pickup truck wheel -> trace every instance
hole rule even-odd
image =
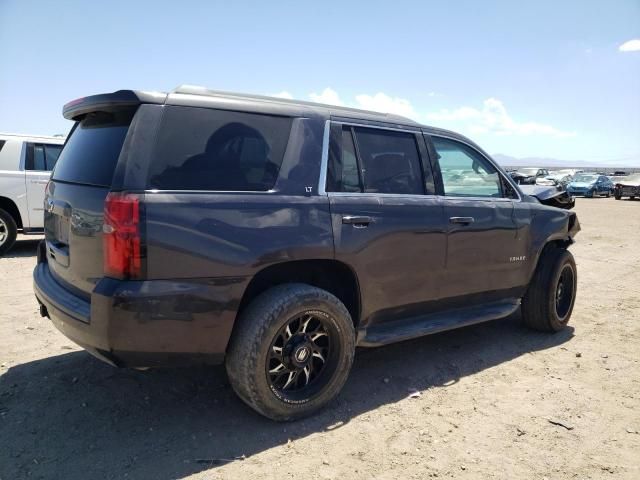
[[[548,248],[543,253],[538,262],[538,266],[522,302],[522,317],[525,324],[530,327],[539,331],[556,332],[564,328],[569,321],[575,301],[577,282],[577,272],[574,258],[569,251],[559,248]]]
[[[293,420],[307,416],[320,409],[337,396],[347,379],[353,360],[355,348],[355,334],[352,319],[346,307],[332,294],[324,290],[304,284],[286,284],[271,288],[254,299],[237,319],[227,352],[225,364],[229,380],[234,390],[243,401],[258,412],[271,419],[281,421]]]
[[[4,210],[0,209],[0,256],[6,253],[15,243],[17,236],[17,226],[15,221],[11,215]]]

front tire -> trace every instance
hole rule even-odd
[[[563,329],[568,323],[574,306],[577,286],[577,272],[574,258],[570,252],[564,249],[553,247],[547,247],[543,252],[539,260],[536,270],[526,293],[522,301],[522,317],[525,324],[534,330],[549,332],[557,332]]]
[[[225,364],[229,380],[234,390],[242,400],[259,413],[273,420],[286,421],[305,417],[319,410],[337,396],[346,381],[353,362],[355,347],[355,332],[350,314],[341,301],[327,291],[304,284],[285,284],[271,288],[254,299],[237,319],[227,352]]]
[[[17,237],[17,226],[15,221],[9,213],[2,209],[0,209],[0,257],[11,249],[15,242]]]

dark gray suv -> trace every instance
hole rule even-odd
[[[33,283],[41,311],[64,334],[102,360],[118,366],[146,367],[198,363],[224,363],[234,390],[249,405],[271,419],[288,420],[312,413],[336,396],[348,377],[356,346],[376,346],[507,316],[521,308],[525,324],[550,333],[564,328],[571,314],[576,290],[576,266],[567,248],[580,227],[575,213],[543,205],[527,195],[478,146],[459,134],[424,126],[398,116],[272,98],[216,92],[196,87],[181,87],[168,94],[126,90],[78,99],[64,106],[64,117],[76,122],[60,156],[47,189],[45,204],[45,239],[39,248]]]

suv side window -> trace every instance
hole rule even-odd
[[[49,171],[53,170],[54,167],[62,150],[63,146],[61,145],[45,144],[44,147],[45,154],[46,168]]]
[[[46,167],[44,147],[42,144],[35,144],[33,147],[34,154],[33,159],[33,170],[40,171],[46,171]]]
[[[288,117],[199,108],[170,106],[166,109],[158,137],[154,162],[150,165],[147,188],[171,190],[241,191],[267,191],[274,187],[283,159],[291,128],[292,119]]]
[[[338,134],[341,147],[330,152],[329,161],[327,171],[327,186],[326,190],[330,192],[361,192],[361,186],[358,165],[352,131],[350,127],[343,126]]]
[[[497,170],[477,152],[463,143],[441,137],[431,136],[437,156],[437,160],[440,166],[445,196],[470,197],[502,197],[501,181]]]
[[[424,194],[424,187],[418,147],[416,143],[415,135],[406,132],[356,127],[354,132],[361,165],[364,191],[368,193],[415,194]]]
[[[55,165],[63,147],[62,145],[35,143],[27,143],[27,152],[25,168],[31,171],[51,171]]]

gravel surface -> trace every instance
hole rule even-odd
[[[573,247],[579,274],[578,299],[569,328],[554,336],[527,331],[515,317],[432,336],[379,349],[358,351],[352,373],[343,393],[332,406],[313,418],[290,424],[275,424],[257,415],[233,396],[222,367],[136,371],[112,368],[79,349],[39,316],[31,284],[37,240],[21,240],[0,264],[0,480],[28,478],[110,478],[285,479],[289,478],[384,479],[407,478],[640,479],[640,202],[578,198],[576,209],[583,229]]]

